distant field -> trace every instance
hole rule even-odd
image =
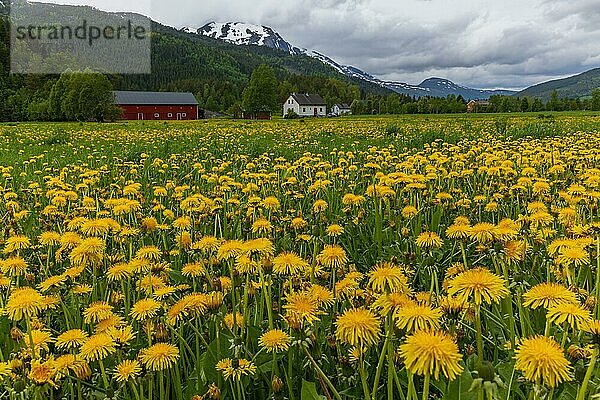
[[[486,398],[517,399],[586,399],[600,392],[600,369],[596,364],[600,334],[600,116],[589,113],[377,117],[265,121],[215,120],[187,122],[123,122],[111,124],[0,124],[0,308],[0,399],[57,399],[236,399],[478,399]]]
[[[172,153],[192,151],[209,151],[217,157],[234,150],[252,156],[257,156],[264,152],[279,155],[297,156],[307,151],[320,152],[341,147],[361,150],[369,146],[386,146],[392,143],[396,148],[419,149],[437,140],[456,144],[459,140],[482,138],[488,135],[496,139],[530,137],[537,138],[583,131],[596,131],[600,126],[600,116],[596,113],[545,113],[541,114],[503,114],[395,116],[385,117],[376,116],[294,120],[255,121],[233,120],[202,120],[190,122],[120,122],[108,124],[86,123],[36,123],[0,124],[1,149],[0,164],[16,165],[35,157],[58,166],[66,162],[92,156],[91,161],[136,159],[142,152],[149,156],[164,157]],[[96,160],[96,154],[102,157]]]

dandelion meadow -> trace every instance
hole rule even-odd
[[[419,116],[249,122],[221,120],[178,123],[38,124],[0,125],[0,215],[3,223],[0,238],[0,399],[238,399],[387,399],[589,399],[600,393],[600,369],[597,364],[600,341],[600,117],[590,114]]]

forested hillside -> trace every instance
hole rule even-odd
[[[565,98],[579,98],[591,96],[594,90],[600,88],[600,68],[596,68],[573,76],[561,79],[549,81],[532,86],[518,93],[518,96],[526,96],[549,100],[554,92],[560,97]]]
[[[255,46],[237,46],[217,40],[183,32],[157,23],[152,23],[152,74],[142,75],[110,75],[109,79],[116,90],[188,91],[194,93],[203,108],[215,111],[225,111],[240,102],[243,89],[247,85],[252,71],[263,63],[273,68],[280,86],[279,91],[282,103],[290,91],[319,92],[329,104],[340,102],[351,103],[354,99],[364,97],[369,94],[384,94],[392,92],[377,85],[358,80],[352,80],[316,59],[302,55],[293,55],[267,48]],[[9,19],[5,16],[0,19],[0,120],[44,119],[47,114],[39,104],[47,99],[58,75],[9,75]],[[53,6],[49,13],[73,13],[71,6]]]

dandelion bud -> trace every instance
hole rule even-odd
[[[594,310],[597,302],[596,298],[592,296],[588,296],[585,301],[583,306],[585,309],[590,311]]]
[[[263,258],[262,262],[262,266],[264,270],[266,273],[270,273],[272,271],[273,265],[272,260],[269,258]]]
[[[208,397],[213,400],[218,400],[220,399],[220,395],[221,393],[219,388],[214,384],[214,383],[210,385],[207,393]]]
[[[13,360],[9,361],[8,365],[12,373],[18,374],[22,368],[23,366],[23,362],[19,359],[11,359]]]
[[[24,334],[23,333],[19,328],[15,327],[13,327],[10,331],[10,335],[13,341],[17,342],[24,338]]]
[[[485,381],[493,382],[494,381],[495,373],[494,368],[491,362],[487,361],[482,361],[480,368],[478,370],[478,377],[482,379]]]
[[[470,344],[466,346],[466,353],[467,355],[471,355],[475,353],[475,347],[472,345]]]
[[[283,381],[276,375],[275,375],[272,380],[271,385],[272,383],[272,388],[274,393],[279,393],[283,388]]]
[[[567,354],[572,358],[575,360],[580,360],[589,358],[591,356],[591,352],[588,348],[584,348],[574,345],[570,345],[568,349],[567,350]]]
[[[123,301],[125,297],[122,293],[118,292],[112,292],[111,296],[110,303],[114,305],[117,305]]]
[[[165,324],[161,322],[157,324],[156,329],[155,337],[156,341],[161,342],[167,342],[169,338],[168,330],[167,329]]]
[[[22,392],[26,389],[27,385],[25,381],[22,378],[14,383],[13,390],[18,393]]]
[[[81,363],[76,365],[72,367],[73,370],[78,379],[83,380],[87,380],[92,374],[91,369],[88,363],[84,362]]]
[[[336,339],[334,335],[331,335],[327,336],[327,343],[330,348],[335,348],[337,343]]]

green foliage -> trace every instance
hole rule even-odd
[[[285,116],[283,117],[286,119],[298,119],[299,117],[299,115],[292,109],[288,109],[288,110]]]
[[[600,110],[600,88],[593,90],[591,94],[591,104],[590,109],[596,111]]]
[[[242,102],[245,112],[255,115],[261,112],[274,112],[278,108],[277,83],[273,70],[268,66],[262,63],[252,74],[249,86],[244,89]]]
[[[48,99],[44,101],[47,105],[47,114],[50,119],[59,121],[63,120],[82,121],[88,121],[93,120],[97,121],[112,120],[121,113],[115,109],[111,83],[105,75],[91,73],[91,71],[86,71],[82,72],[67,72],[63,73],[53,86]]]
[[[65,131],[61,130],[52,134],[44,139],[44,144],[50,146],[60,145],[68,143],[69,136]]]
[[[317,392],[315,383],[303,380],[302,383],[300,400],[322,400],[326,399],[325,396],[319,395]]]

